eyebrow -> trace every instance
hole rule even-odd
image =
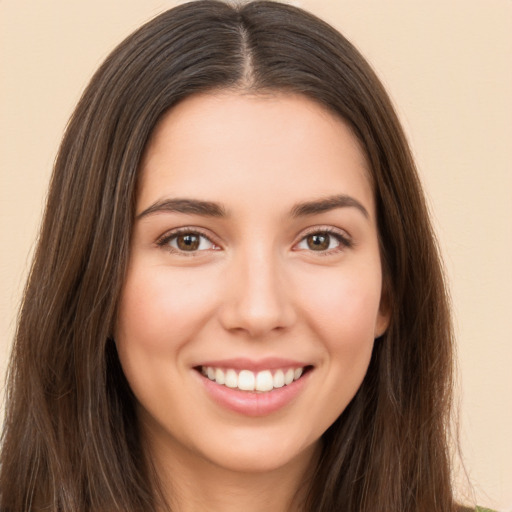
[[[227,212],[223,205],[215,202],[184,198],[171,198],[158,201],[153,204],[137,215],[137,219],[161,212],[179,213],[221,218],[227,217]],[[315,200],[298,203],[293,206],[291,210],[292,217],[304,217],[327,212],[338,208],[353,207],[361,212],[365,218],[369,218],[369,214],[367,210],[359,201],[352,197],[347,195],[335,195]]]
[[[359,201],[352,197],[347,195],[336,195],[316,200],[295,204],[291,211],[293,217],[301,217],[319,214],[339,208],[349,207],[353,207],[360,211],[364,216],[365,218],[369,218],[369,214],[367,210]]]
[[[139,219],[152,214],[163,212],[167,212],[189,214],[211,217],[227,217],[226,211],[222,205],[214,202],[191,199],[183,199],[174,198],[157,201],[139,214],[135,217]]]

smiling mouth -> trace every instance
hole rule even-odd
[[[273,370],[264,370],[256,372],[246,369],[238,370],[226,368],[221,368],[209,366],[201,366],[196,368],[202,375],[215,383],[235,390],[265,393],[288,386],[299,379],[306,373],[312,369],[312,366],[296,367]]]

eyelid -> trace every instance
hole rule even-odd
[[[344,230],[330,226],[317,225],[319,226],[313,226],[308,228],[300,234],[293,246],[294,248],[307,237],[313,234],[324,233],[335,237],[340,242],[340,247],[335,248],[322,251],[316,251],[310,250],[309,252],[313,253],[317,252],[318,255],[327,255],[343,251],[345,249],[353,247],[355,243],[350,235]]]
[[[221,249],[221,245],[212,234],[201,228],[194,226],[185,226],[169,230],[162,235],[155,241],[155,245],[165,250],[186,256],[193,256],[211,250],[217,250]],[[336,238],[340,242],[340,247],[322,251],[308,251],[313,253],[316,252],[320,255],[327,255],[339,252],[345,249],[353,247],[354,242],[348,233],[344,230],[330,226],[317,225],[319,226],[312,226],[303,231],[296,240],[293,245],[293,249],[308,236],[313,234],[322,233],[326,233]],[[178,250],[168,245],[169,241],[180,234],[194,234],[203,237],[209,241],[216,248],[191,251],[190,252]]]
[[[210,250],[219,250],[221,246],[210,233],[206,233],[204,229],[194,226],[182,226],[184,227],[175,228],[166,232],[155,241],[155,244],[159,247],[170,252],[186,256],[193,256],[199,253],[206,252]],[[199,250],[187,252],[176,249],[168,245],[168,244],[172,239],[181,234],[193,234],[198,235],[208,240],[216,248],[205,250]]]

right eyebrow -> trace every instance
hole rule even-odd
[[[226,217],[227,215],[225,208],[221,204],[213,202],[194,199],[178,198],[167,198],[154,203],[136,216],[137,220],[146,216],[162,212],[168,212],[190,214],[211,217]]]

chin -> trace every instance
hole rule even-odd
[[[322,441],[318,440],[308,443],[303,440],[295,440],[289,437],[272,437],[270,433],[263,429],[260,433],[252,434],[246,439],[236,439],[230,438],[227,442],[215,444],[215,449],[203,449],[202,457],[207,459],[216,466],[232,472],[241,473],[265,473],[277,471],[287,468],[291,465],[303,467],[309,467],[314,459]]]

